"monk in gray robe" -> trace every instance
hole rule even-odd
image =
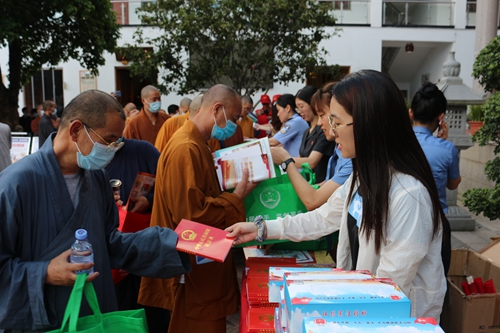
[[[107,175],[102,169],[112,158],[123,143],[121,138],[125,124],[125,115],[119,103],[106,93],[90,90],[79,95],[67,105],[57,134],[52,134],[38,152],[23,159],[4,170],[0,175],[0,332],[38,332],[59,327],[76,277],[75,271],[93,268],[95,272],[87,278],[94,284],[102,312],[117,311],[117,304],[111,274],[111,268],[121,268],[135,275],[160,278],[170,278],[190,271],[189,256],[176,251],[177,236],[171,229],[155,227],[135,233],[122,233],[117,230],[118,222],[117,209]],[[94,263],[78,264],[68,262],[75,231],[81,228],[86,229],[94,251]],[[83,302],[80,315],[91,315],[87,302]]]

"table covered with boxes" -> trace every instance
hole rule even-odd
[[[276,258],[248,257],[246,261],[246,266],[242,282],[240,333],[312,333],[355,332],[444,332],[433,318],[410,318],[411,302],[394,282],[387,278],[377,278],[368,271],[345,271],[334,268],[333,264],[304,263],[299,265],[294,258]]]

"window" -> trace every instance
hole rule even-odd
[[[467,12],[470,13],[476,13],[477,3],[473,2],[475,3],[469,3],[468,1],[467,6]]]
[[[333,1],[333,6],[335,10],[351,10],[351,2],[349,1]]]
[[[328,1],[319,1],[319,3],[329,5],[334,10],[351,10],[351,1],[330,1],[326,0]]]
[[[44,69],[41,70],[31,77],[30,81],[24,86],[24,98],[25,106],[34,108],[46,100],[53,100],[58,108],[58,109],[64,106],[63,81],[63,73],[62,69]]]
[[[313,69],[309,68],[307,69],[306,80],[306,85],[311,85],[320,88],[327,83],[332,82],[338,81],[350,73],[350,66],[341,66],[335,65],[333,66],[319,66]]]

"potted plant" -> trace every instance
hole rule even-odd
[[[470,106],[470,111],[468,115],[470,130],[470,134],[473,135],[479,129],[483,126],[484,120],[484,109],[483,105],[474,105]]]
[[[494,154],[498,155],[500,151],[500,63],[498,60],[498,54],[500,54],[500,37],[497,36],[480,52],[474,64],[473,76],[483,85],[485,91],[494,93],[482,107],[484,125],[473,135],[472,140],[478,142],[479,146],[484,146],[488,144],[494,145]],[[476,214],[483,213],[484,216],[494,220],[500,218],[500,157],[497,156],[486,163],[485,172],[487,178],[496,184],[491,188],[476,188],[468,190],[463,194],[464,204],[470,211]]]

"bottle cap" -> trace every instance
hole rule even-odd
[[[77,229],[75,233],[75,238],[78,240],[83,240],[87,239],[87,231],[84,229]]]

